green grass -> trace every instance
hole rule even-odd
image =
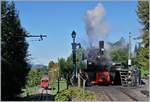
[[[59,91],[65,90],[67,88],[67,84],[66,81],[59,81]],[[53,93],[53,94],[57,94],[58,90],[58,81],[54,81],[52,85],[50,86],[54,88]]]

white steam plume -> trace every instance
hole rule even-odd
[[[109,29],[104,19],[105,11],[104,7],[102,6],[103,5],[99,3],[95,8],[87,11],[86,14],[85,18],[86,24],[86,31],[90,42],[90,46],[91,45],[93,46],[98,45],[98,41],[100,40],[104,40],[107,36],[109,32]]]

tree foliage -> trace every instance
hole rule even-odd
[[[58,63],[53,62],[55,61],[50,61],[48,65],[48,70],[49,76],[50,82],[49,80],[50,84],[55,81],[58,77],[58,71],[59,73],[58,69],[59,71],[58,67]]]
[[[128,56],[128,49],[126,48],[119,48],[117,49],[113,49],[111,53],[110,54],[110,55],[112,59],[112,61],[116,62],[120,62],[121,63],[125,66],[127,66]]]
[[[144,26],[144,28],[142,29],[146,30],[147,29],[148,31],[149,27],[149,2],[147,1],[138,1],[137,15],[139,17],[140,21]]]
[[[73,63],[72,54],[69,55],[71,56],[68,56],[66,60],[64,58],[60,58],[59,61],[60,69],[60,73],[63,77],[64,75],[64,78],[67,78],[67,74],[69,74],[70,78],[73,70]],[[77,48],[76,55],[76,59],[77,69],[79,69],[83,68],[83,64],[82,66],[83,63],[81,63],[82,61],[82,54],[84,51],[84,49],[82,48],[78,49]]]
[[[67,69],[66,62],[64,58],[60,58],[58,62],[59,64],[60,70],[60,74],[64,77],[66,77],[67,73]]]
[[[33,87],[39,85],[41,78],[45,73],[46,71],[47,73],[47,70],[44,66],[43,68],[39,68],[31,69],[28,74],[27,79],[26,87]]]
[[[29,68],[29,66],[27,62],[27,53],[28,45],[25,39],[25,35],[27,35],[26,31],[24,29],[21,25],[17,10],[16,11],[14,2],[10,2],[2,1],[1,4],[1,39],[2,37],[1,42],[2,42],[1,47],[2,65],[1,68],[2,66],[1,72],[2,70],[1,76],[2,74],[2,82],[1,87],[2,91],[1,96],[2,96],[2,100],[12,100],[21,92],[21,88],[25,85],[25,78],[28,72]],[[18,36],[23,36],[21,37],[16,37]]]
[[[81,48],[77,50],[77,68],[80,69],[84,69],[85,68],[82,62],[83,58],[82,60],[83,54],[84,52],[85,54],[85,49],[83,48]]]
[[[53,61],[50,61],[48,65],[48,69],[51,70],[51,68],[53,68],[55,64]]]
[[[61,78],[62,77],[66,79],[69,79],[67,78],[69,75],[70,79],[72,74],[73,68],[73,63],[72,54],[69,54],[71,55],[66,58],[68,59],[60,58],[59,57],[58,63],[54,63],[53,61],[50,61],[48,67],[49,75],[50,79],[56,80],[58,77],[58,71]],[[83,68],[83,63],[81,63],[82,61],[82,54],[84,51],[84,49],[82,48],[78,49],[77,48],[76,56],[76,60],[77,68],[80,69],[78,68]]]
[[[149,2],[147,1],[138,1],[137,15],[139,18],[139,20],[143,26],[142,42],[141,41],[142,47],[139,48],[137,54],[137,62],[138,66],[139,66],[144,69],[147,69],[148,71],[149,65]]]

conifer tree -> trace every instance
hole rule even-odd
[[[17,10],[16,11],[14,2],[2,1],[1,4],[1,43],[2,41],[1,48],[2,64],[1,67],[1,79],[2,77],[1,84],[1,96],[2,100],[14,100],[15,97],[21,92],[21,88],[25,85],[25,78],[29,70],[27,60],[27,53],[28,45],[25,39],[25,37],[27,34],[23,27],[21,25]]]
[[[139,66],[143,69],[148,70],[149,68],[149,2],[147,1],[138,1],[137,15],[139,18],[140,23],[143,25],[142,31],[143,30],[142,39],[141,46],[143,46],[139,48],[137,54],[137,62]]]

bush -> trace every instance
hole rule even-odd
[[[96,100],[97,96],[96,93],[89,91],[85,90],[83,95],[83,89],[75,87],[73,87],[67,90],[65,90],[57,94],[55,98],[56,101],[70,101],[71,100],[76,101],[91,100]]]
[[[149,73],[149,69],[141,69],[141,75],[143,78],[148,77]]]
[[[55,100],[58,101],[69,101],[71,97],[71,91],[69,90],[65,90],[63,91],[62,91],[55,96]]]

